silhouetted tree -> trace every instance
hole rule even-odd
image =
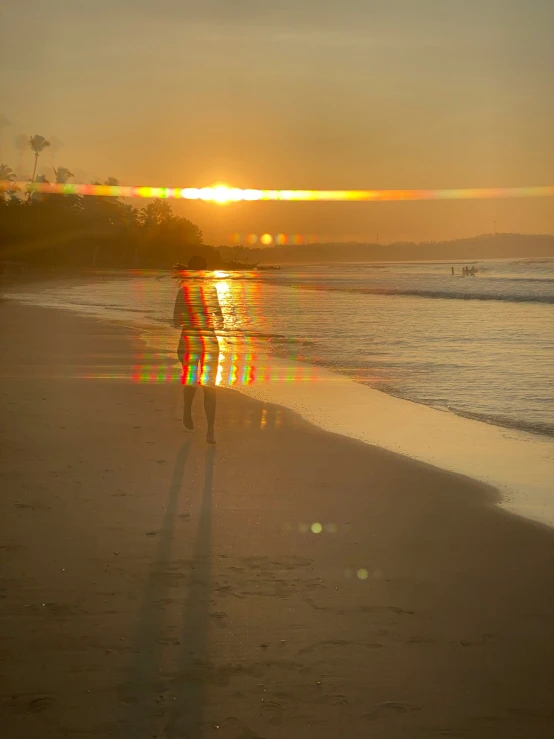
[[[13,195],[18,189],[15,183],[16,181],[16,175],[12,168],[3,163],[0,166],[0,200],[2,201],[7,197],[12,197]]]
[[[63,167],[59,167],[58,169],[54,168],[53,167],[56,179],[56,183],[61,184],[65,184],[75,175],[67,168]]]
[[[11,182],[16,182],[16,175],[12,168],[2,162],[0,165],[0,181]]]
[[[50,146],[50,142],[44,137],[40,135],[36,135],[29,138],[29,145],[31,149],[35,155],[35,160],[33,172],[31,179],[34,182],[38,163],[38,159],[41,153],[45,148]]]
[[[15,259],[36,267],[51,266],[141,267],[170,268],[175,262],[186,261],[194,253],[202,254],[213,266],[221,259],[212,248],[202,244],[202,234],[199,228],[187,219],[174,214],[168,201],[155,200],[140,210],[114,196],[81,196],[70,194],[41,193],[34,190],[37,184],[49,182],[44,175],[37,176],[36,167],[33,176],[26,189],[32,196],[26,200],[14,192],[0,199],[0,259]],[[67,183],[73,175],[67,167],[53,168],[57,183]],[[8,165],[2,165],[0,177],[8,183],[15,181],[15,174]],[[35,166],[41,151],[45,148],[44,139],[36,141]],[[104,184],[111,187],[118,186],[118,180],[110,176]]]

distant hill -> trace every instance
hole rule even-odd
[[[514,258],[554,258],[554,235],[503,234],[486,234],[458,240],[434,242],[398,242],[387,245],[380,245],[368,243],[330,243],[248,249],[250,261],[265,264],[336,262],[444,260],[448,261]]]

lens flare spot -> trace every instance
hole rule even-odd
[[[361,568],[357,570],[356,575],[358,579],[363,580],[367,580],[369,576],[369,574],[368,570],[364,568]]]
[[[311,525],[311,529],[312,533],[317,534],[321,533],[323,531],[323,527],[321,523],[317,522],[316,522]]]
[[[262,415],[260,421],[260,429],[263,430],[267,425],[267,411],[268,410],[264,409],[262,411]]]
[[[273,237],[269,234],[266,233],[261,236],[260,240],[262,244],[267,246],[272,244],[273,242]]]

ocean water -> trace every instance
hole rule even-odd
[[[267,328],[300,341],[299,355],[392,395],[498,425],[554,436],[554,260],[473,263],[478,272],[475,277],[461,277],[461,265],[455,265],[456,276],[452,277],[450,264],[434,263],[328,266],[302,268],[271,278],[272,285],[293,295],[285,300],[278,289],[272,297],[280,311],[269,320]]]
[[[478,270],[476,277],[461,277],[461,264],[455,265],[456,276],[451,276],[451,263],[393,263],[302,266],[261,273],[217,273],[215,281],[225,316],[225,328],[221,333],[222,348],[229,343],[241,368],[231,384],[241,384],[240,377],[271,377],[271,370],[254,360],[261,353],[322,366],[386,393],[401,398],[496,425],[554,437],[554,260],[469,262]],[[85,284],[42,287],[40,302],[132,322],[155,325],[167,341],[161,343],[169,353],[177,339],[170,327],[177,282],[165,273],[139,274],[118,278],[113,275],[93,278]],[[26,294],[34,302],[38,296]]]
[[[218,332],[221,352],[218,384],[232,387],[263,401],[288,407],[323,429],[349,436],[488,483],[500,492],[499,504],[510,511],[554,527],[554,260],[475,263],[476,277],[451,276],[451,263],[311,265],[261,273],[217,273],[213,276],[225,318],[225,327]],[[65,309],[134,327],[144,339],[131,376],[116,377],[107,365],[105,377],[140,382],[179,382],[180,369],[175,356],[179,333],[172,327],[173,305],[179,284],[167,273],[92,274],[85,280],[66,280],[4,290],[6,297],[37,305]]]

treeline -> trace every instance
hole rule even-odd
[[[24,195],[11,193],[0,196],[0,261],[24,262],[30,267],[56,267],[167,268],[176,262],[186,262],[192,254],[202,254],[211,262],[218,258],[216,250],[202,244],[202,234],[198,226],[185,218],[176,216],[166,201],[153,201],[140,210],[111,197],[40,194]]]
[[[220,259],[217,250],[202,244],[202,233],[197,226],[185,218],[176,216],[167,201],[153,201],[140,210],[114,197],[103,197],[51,194],[40,194],[32,189],[34,182],[47,182],[44,175],[37,176],[39,158],[51,144],[44,136],[36,134],[27,140],[27,146],[34,156],[34,166],[27,193],[21,192],[16,184],[16,172],[5,163],[0,164],[0,262],[21,262],[32,268],[53,267],[167,268],[178,262],[185,262],[194,254],[202,254],[213,266]],[[65,184],[75,175],[65,167],[53,168],[56,183]],[[111,186],[118,185],[117,179],[109,178],[105,184]]]
[[[34,156],[34,166],[27,193],[17,188],[15,172],[6,164],[0,164],[0,262],[20,262],[31,268],[54,267],[167,268],[178,262],[185,262],[194,254],[202,254],[214,267],[220,258],[217,250],[202,244],[202,233],[198,227],[186,218],[176,216],[166,201],[154,201],[139,209],[114,197],[104,197],[51,194],[41,194],[33,190],[34,182],[47,182],[44,175],[36,176],[39,157],[50,144],[43,136],[36,135],[29,138],[28,145]],[[56,183],[66,184],[74,176],[66,167],[53,168]],[[110,178],[104,183],[109,186],[117,186],[117,180]]]
[[[299,246],[279,246],[264,248],[240,247],[243,259],[248,258],[250,262],[265,264],[288,264],[340,262],[446,260],[500,259],[507,258],[521,259],[526,258],[554,258],[554,235],[499,234],[486,234],[474,237],[448,241],[426,242],[398,242],[386,245],[353,242],[311,244]]]

